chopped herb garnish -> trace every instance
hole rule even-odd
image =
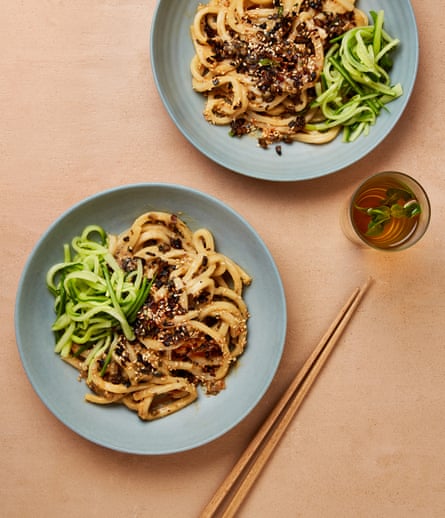
[[[275,66],[276,64],[277,63],[273,60],[269,58],[261,58],[258,63],[259,65],[264,67],[269,66]]]
[[[386,191],[386,196],[382,201],[380,205],[376,207],[362,207],[355,205],[356,209],[364,213],[370,217],[366,234],[368,236],[377,236],[382,233],[386,224],[393,218],[399,219],[402,218],[410,218],[415,217],[422,213],[420,205],[409,190],[392,188]]]

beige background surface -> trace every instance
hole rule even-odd
[[[443,89],[445,28],[436,0],[413,0],[420,36],[420,70],[408,108],[394,131],[375,151],[352,167],[318,180],[285,184],[262,182],[227,171],[205,158],[184,139],[166,114],[153,82],[148,52],[150,26],[155,0],[3,0],[0,9],[0,161],[1,173],[0,212],[1,251],[0,348],[1,409],[0,456],[0,515],[6,517],[195,517],[219,485],[293,375],[302,364],[349,293],[370,274],[377,280],[239,514],[244,518],[271,517],[445,517],[445,351],[443,331],[445,267],[444,210],[445,190],[443,128],[445,94]],[[258,230],[276,260],[287,293],[289,325],[285,351],[277,376],[263,400],[241,424],[218,440],[195,450],[174,455],[149,457],[125,455],[96,446],[72,433],[50,413],[35,394],[21,366],[14,335],[14,301],[19,278],[25,262],[41,233],[64,211],[87,196],[107,188],[140,181],[178,183],[200,189],[228,203]],[[393,168],[410,173],[421,181],[432,198],[433,216],[427,236],[411,250],[393,255],[358,249],[344,238],[337,224],[339,206],[359,180],[376,171]]]

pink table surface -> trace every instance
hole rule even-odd
[[[5,517],[197,517],[293,376],[307,357],[352,289],[370,275],[377,279],[325,369],[239,513],[243,517],[437,517],[445,515],[445,352],[443,327],[445,303],[445,238],[439,222],[445,221],[445,190],[443,129],[445,94],[443,86],[445,25],[435,0],[413,0],[420,38],[420,64],[417,82],[407,109],[393,132],[376,150],[352,166],[322,179],[285,184],[259,181],[222,169],[203,156],[187,142],[167,115],[153,83],[148,50],[150,26],[155,7],[155,0],[27,0],[3,2],[0,12],[0,155],[1,159],[0,224],[1,239],[0,362],[2,428],[0,435],[0,514]],[[209,193],[228,203],[256,228],[274,256],[285,287],[288,304],[288,334],[283,358],[273,383],[261,402],[241,424],[215,441],[191,451],[165,456],[133,456],[108,450],[82,439],[59,422],[45,407],[31,388],[20,361],[14,335],[14,303],[19,278],[28,256],[43,231],[64,211],[88,195],[121,184],[152,181],[183,184]],[[396,255],[358,249],[344,238],[336,222],[340,205],[359,180],[372,173],[391,168],[417,176],[430,195],[434,215],[426,237],[410,250]]]

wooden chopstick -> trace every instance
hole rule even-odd
[[[225,502],[225,511],[220,515],[224,518],[232,518],[245,498],[297,411],[354,313],[372,281],[370,277],[362,287],[356,288],[303,366],[291,382],[287,389],[235,465],[202,512],[199,518],[212,518],[220,508],[222,503]]]

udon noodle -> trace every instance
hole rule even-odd
[[[355,0],[211,0],[206,4],[199,4],[191,29],[195,53],[191,63],[192,85],[195,91],[203,94],[206,98],[204,116],[209,123],[217,125],[230,125],[233,137],[249,133],[258,136],[258,141],[262,148],[279,141],[290,142],[295,140],[313,143],[322,143],[332,140],[339,132],[339,128],[322,132],[305,130],[306,123],[318,119],[318,109],[311,109],[310,104],[315,97],[314,87],[320,79],[325,55],[331,39],[354,27],[367,24],[367,16],[355,6]]]

